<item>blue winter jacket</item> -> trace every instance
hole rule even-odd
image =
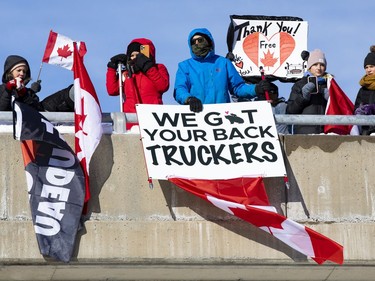
[[[240,97],[252,98],[256,96],[255,91],[255,85],[251,84],[246,84],[242,77],[238,73],[231,61],[224,57],[215,54],[214,40],[210,32],[204,28],[199,28],[191,31],[188,37],[188,44],[192,58],[186,60],[179,63],[175,81],[174,97],[177,102],[184,105],[189,97],[195,97],[201,100],[203,104],[227,103],[230,102],[230,95],[234,95]],[[213,47],[211,51],[204,58],[196,56],[192,51],[190,43],[192,37],[198,33],[204,34],[211,38]]]

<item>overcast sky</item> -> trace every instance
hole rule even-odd
[[[187,45],[187,37],[192,28],[207,27],[215,38],[216,53],[225,56],[227,52],[226,37],[231,15],[297,16],[308,22],[308,50],[319,48],[325,52],[328,66],[327,71],[335,75],[337,82],[354,103],[359,87],[358,81],[364,75],[363,62],[371,44],[375,44],[375,34],[372,27],[375,2],[371,0],[311,1],[289,0],[285,1],[275,0],[265,0],[261,1],[247,0],[145,0],[138,1],[118,0],[99,1],[95,0],[66,0],[62,1],[22,0],[16,1],[0,0],[0,24],[1,28],[0,53],[1,67],[8,55],[14,54],[23,56],[29,61],[33,80],[37,79],[50,29],[74,40],[85,42],[88,50],[85,59],[85,65],[97,92],[103,112],[120,111],[119,98],[108,96],[105,86],[106,64],[111,56],[125,51],[127,45],[134,38],[145,37],[151,39],[155,44],[157,61],[166,65],[170,74],[170,88],[163,98],[165,104],[175,104],[172,93],[178,63],[191,56]],[[40,77],[42,81],[41,99],[50,94],[73,83],[73,73],[58,66],[43,64]],[[282,97],[288,98],[292,84],[279,84]]]

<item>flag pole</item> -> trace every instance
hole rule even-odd
[[[118,65],[118,69],[117,69],[119,77],[119,89],[120,105],[120,112],[123,112],[123,91],[122,74],[122,70],[123,66],[122,63],[119,63]]]
[[[43,64],[43,63],[42,61],[39,69],[39,71],[38,76],[36,81],[39,81],[40,79],[41,72]]]
[[[267,79],[265,77],[264,70],[264,69],[261,65],[260,67],[261,79],[263,80]],[[266,89],[265,94],[266,100],[268,101],[270,100],[269,93]]]

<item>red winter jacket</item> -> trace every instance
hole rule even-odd
[[[156,64],[145,73],[139,72],[133,74],[130,78],[127,71],[123,72],[123,78],[125,77],[123,84],[123,91],[125,99],[123,106],[123,111],[127,113],[136,113],[135,104],[163,104],[162,98],[162,94],[169,89],[169,74],[166,68],[163,64]],[[106,77],[106,83],[107,91],[110,96],[119,96],[119,82],[116,74],[116,70],[108,67]],[[137,42],[143,45],[150,45],[150,57],[155,61],[155,48],[153,44],[150,40],[143,38],[135,39],[131,42]]]

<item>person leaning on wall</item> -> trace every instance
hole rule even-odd
[[[136,113],[136,104],[163,104],[162,96],[169,88],[169,74],[164,64],[156,63],[156,52],[154,44],[151,40],[144,38],[138,38],[131,41],[127,47],[126,53],[122,53],[111,57],[107,65],[106,82],[107,93],[111,96],[118,96],[120,93],[119,79],[122,78],[123,97],[123,112],[128,113]],[[119,63],[125,66],[121,74],[117,73]],[[128,130],[137,123],[126,123],[126,129]]]
[[[287,104],[284,97],[280,97],[279,94],[279,90],[278,86],[274,83],[270,83],[270,89],[268,92],[269,96],[269,100],[271,104],[272,108],[272,111],[274,115],[286,114],[286,110]],[[280,134],[290,134],[290,130],[288,125],[286,124],[278,124],[277,122],[276,126],[277,132]],[[267,96],[263,95],[258,97],[254,100],[257,101],[266,100],[266,97]]]
[[[263,94],[266,90],[270,90],[270,82],[263,80],[257,84],[247,84],[239,74],[230,60],[222,56],[215,54],[215,43],[212,34],[205,28],[198,28],[191,31],[188,37],[188,46],[192,57],[179,63],[175,81],[174,92],[174,98],[180,104],[185,105],[189,105],[191,111],[195,112],[199,112],[203,110],[203,104],[227,103],[231,102],[231,97],[252,99],[258,95]]]
[[[375,45],[370,46],[370,52],[366,56],[364,60],[364,65],[363,65],[365,72],[364,76],[360,79],[359,83],[361,87],[358,92],[356,97],[355,104],[355,115],[375,115]],[[375,132],[375,126],[362,126],[360,129],[361,135],[369,135]]]
[[[27,85],[31,79],[31,70],[28,61],[24,58],[18,55],[9,55],[4,62],[4,72],[2,76],[2,80],[3,84],[0,85],[0,111],[12,111],[12,96],[18,101],[27,104],[35,109],[39,111],[62,112],[74,112],[74,89],[73,84],[51,95],[40,101],[37,93],[41,91],[41,81],[32,82],[30,89]]]
[[[307,70],[301,79],[294,83],[287,103],[286,114],[301,114],[324,115],[326,110],[327,102],[329,95],[327,85],[329,81],[334,76],[326,72],[327,66],[327,61],[324,53],[320,49],[316,49],[310,52],[304,51],[301,55],[307,59]],[[292,134],[320,134],[324,132],[324,125],[294,125]]]

